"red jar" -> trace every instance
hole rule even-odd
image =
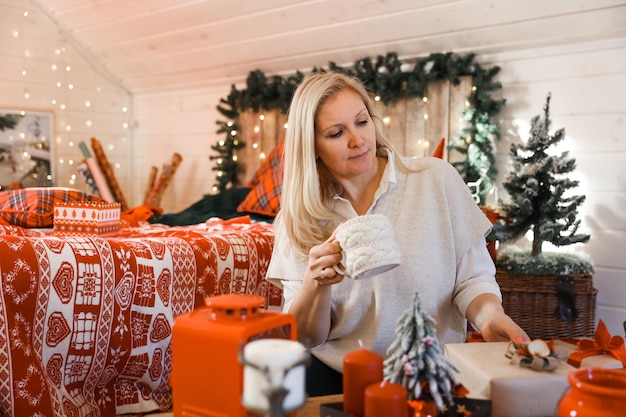
[[[586,368],[573,371],[568,374],[569,390],[562,398],[559,404],[557,417],[623,417],[626,409],[626,370],[597,368]]]

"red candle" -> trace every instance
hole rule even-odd
[[[358,417],[362,417],[364,412],[364,401],[365,389],[371,384],[383,381],[383,357],[376,353],[362,348],[345,355],[343,362],[343,411],[348,414]]]
[[[365,391],[365,410],[364,417],[406,417],[408,409],[408,394],[405,386],[386,381],[369,385]]]

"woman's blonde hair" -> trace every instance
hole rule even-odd
[[[294,94],[288,114],[288,123],[286,131],[283,160],[284,174],[281,193],[281,208],[276,220],[276,227],[284,227],[290,243],[304,259],[312,247],[326,240],[335,227],[332,209],[332,197],[342,192],[340,185],[336,182],[322,162],[316,158],[315,145],[315,123],[320,107],[340,91],[349,90],[360,96],[375,124],[377,156],[387,157],[386,149],[393,149],[383,133],[380,119],[376,114],[369,94],[358,79],[336,72],[319,72],[308,76],[300,84]],[[405,171],[407,167],[402,163],[395,152],[397,164]]]

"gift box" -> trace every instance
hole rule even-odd
[[[577,368],[562,360],[554,371],[540,371],[512,364],[512,360],[505,355],[510,344],[506,342],[481,343],[469,343],[449,344],[445,346],[445,352],[451,363],[459,370],[458,377],[460,383],[469,391],[467,398],[492,399],[492,417],[541,417],[555,415],[559,400],[568,388],[567,375]],[[622,368],[623,364],[612,355],[604,353],[585,357],[581,363],[580,367],[593,367]],[[553,345],[553,351],[565,350],[569,355],[580,350],[577,345],[558,340]]]
[[[55,203],[54,209],[53,226],[53,233],[57,236],[95,236],[106,237],[115,236],[119,233],[120,227],[120,223],[121,207],[119,203],[91,202],[68,202],[66,203]]]

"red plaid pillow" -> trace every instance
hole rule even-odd
[[[54,204],[58,202],[68,202],[73,201],[84,202],[88,201],[101,202],[106,201],[96,195],[69,188],[55,187],[34,187],[29,188],[5,191],[0,191],[0,224],[7,225],[12,225],[30,228],[41,228],[53,226],[53,216]]]
[[[284,145],[284,139],[281,139],[277,145],[270,153],[262,163],[255,173],[248,185],[252,189],[237,208],[237,212],[248,212],[255,213],[271,217],[275,217],[280,209],[280,199],[283,175],[282,160]]]

